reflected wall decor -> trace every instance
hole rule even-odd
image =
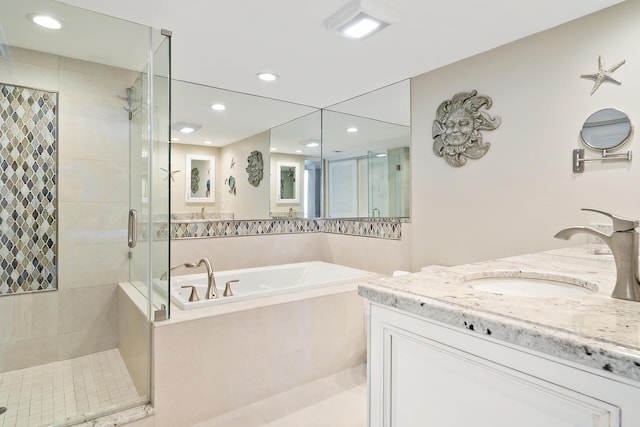
[[[57,289],[57,184],[56,162],[57,158],[57,93],[24,87],[0,84],[0,287],[0,295],[16,294]]]

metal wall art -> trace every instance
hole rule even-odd
[[[610,67],[607,67],[604,60],[600,54],[598,60],[598,66],[599,68],[597,72],[592,74],[586,74],[579,76],[582,78],[590,79],[594,81],[594,85],[591,91],[591,96],[595,93],[601,85],[605,81],[613,83],[617,85],[623,84],[618,80],[613,78],[611,74],[623,65],[625,64],[626,60],[624,60]]]
[[[442,102],[438,108],[436,118],[433,123],[432,136],[434,140],[433,147],[434,154],[445,159],[450,166],[459,167],[466,165],[467,158],[479,159],[490,149],[490,143],[484,143],[480,130],[494,130],[501,124],[501,117],[492,118],[487,112],[479,111],[482,107],[489,109],[492,105],[492,100],[487,96],[477,95],[477,90],[469,92],[462,92],[455,95],[449,100]]]
[[[262,153],[258,151],[252,151],[248,158],[248,165],[246,169],[249,175],[248,178],[249,183],[255,187],[257,187],[263,178],[263,171],[264,167]]]

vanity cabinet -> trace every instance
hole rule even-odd
[[[453,326],[372,302],[370,308],[368,359],[369,379],[369,427],[576,427],[640,427],[640,384],[631,380],[511,344],[492,338],[490,330],[472,330]]]

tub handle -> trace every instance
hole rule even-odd
[[[199,298],[197,294],[196,287],[191,285],[184,285],[180,287],[184,289],[189,288],[191,288],[191,292],[188,300],[191,302],[199,301]]]
[[[223,296],[227,297],[228,296],[233,296],[233,293],[231,289],[231,283],[236,283],[240,281],[238,280],[231,280],[226,282],[225,289],[223,293]]]

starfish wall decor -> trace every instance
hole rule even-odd
[[[585,74],[580,76],[583,78],[594,80],[594,85],[590,94],[593,95],[601,85],[602,83],[606,81],[619,85],[623,84],[618,80],[613,78],[611,74],[623,65],[626,61],[626,59],[608,68],[607,67],[604,60],[600,54],[598,61],[599,68],[598,72],[591,74]]]
[[[167,174],[167,177],[165,177],[165,181],[169,179],[170,178],[174,183],[175,181],[174,174],[175,174],[181,171],[180,170],[176,170],[170,171],[169,170],[164,168],[159,168]]]

